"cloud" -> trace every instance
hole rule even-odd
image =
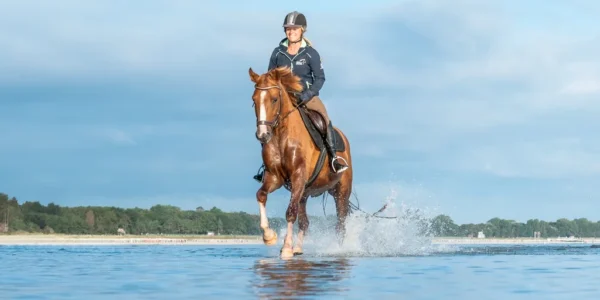
[[[600,80],[596,79],[582,79],[580,80],[576,80],[569,83],[561,90],[564,93],[577,96],[577,95],[596,94],[600,93]]]
[[[581,177],[596,176],[600,175],[600,157],[597,143],[592,149],[591,144],[576,138],[527,141],[505,145],[492,144],[472,149],[450,164],[454,170],[478,171],[492,174],[502,177],[514,177],[548,179],[567,179]]]
[[[428,0],[345,8],[342,21],[331,21],[334,5],[310,10],[308,36],[322,55],[328,81],[320,94],[335,125],[343,129],[352,142],[357,187],[365,186],[372,204],[385,197],[379,182],[386,182],[392,172],[409,187],[423,187],[436,203],[461,215],[461,209],[473,209],[475,199],[504,199],[485,192],[508,180],[549,183],[566,198],[574,189],[591,191],[588,179],[598,175],[599,161],[594,136],[600,124],[595,117],[599,111],[600,69],[598,27],[594,12],[600,11],[600,4],[585,2],[446,1]],[[155,1],[140,7],[124,3],[63,1],[59,4],[40,4],[34,11],[21,2],[8,5],[0,13],[0,66],[0,96],[10,102],[1,103],[5,117],[0,123],[5,143],[0,153],[14,155],[24,151],[37,159],[0,160],[1,166],[15,169],[33,162],[41,164],[40,178],[57,186],[76,178],[80,185],[90,188],[76,191],[82,195],[102,194],[144,202],[152,198],[135,195],[161,195],[166,202],[175,197],[200,201],[197,195],[219,195],[216,206],[253,209],[256,184],[251,177],[260,164],[259,146],[253,138],[254,118],[249,101],[251,88],[246,69],[265,72],[269,55],[282,36],[280,23],[288,8],[273,3],[237,9],[188,1],[174,3]],[[539,204],[542,198],[518,185],[501,191],[515,206],[531,196]],[[285,208],[289,199],[282,191],[275,212]],[[556,180],[581,179],[579,183],[557,184]],[[64,170],[73,170],[73,177],[56,170]],[[79,176],[93,171],[96,175]]]
[[[250,34],[250,27],[239,31],[245,19],[237,18],[249,14],[250,18],[261,14],[235,11],[230,18],[224,18],[204,4],[193,1],[181,1],[177,3],[162,1],[149,2],[143,7],[112,1],[92,1],[84,3],[76,1],[64,1],[59,5],[38,4],[34,11],[25,3],[7,4],[0,14],[0,34],[5,37],[0,42],[0,62],[8,72],[4,72],[0,79],[7,83],[30,82],[40,78],[47,81],[69,80],[79,82],[84,79],[111,80],[136,77],[156,77],[169,80],[196,77],[204,72],[218,72],[220,68],[228,68],[229,64],[212,64],[223,59],[246,60],[251,56],[255,57],[263,53],[255,47],[247,46],[261,41],[273,44],[275,34],[270,38]],[[261,31],[274,26],[265,22],[255,22],[253,30]],[[24,22],[22,16],[26,16],[35,22]]]
[[[469,162],[472,155],[487,157],[493,153],[504,159],[495,164],[498,171],[503,165],[524,166],[523,162],[535,161],[536,172],[526,171],[529,176],[548,176],[589,175],[596,167],[585,167],[585,171],[573,173],[575,168],[597,164],[598,158],[594,155],[587,155],[567,144],[533,137],[539,134],[546,136],[556,128],[548,124],[562,116],[572,118],[570,122],[560,122],[574,131],[583,124],[576,115],[564,113],[577,109],[598,110],[600,103],[589,96],[596,92],[600,60],[591,53],[600,46],[596,31],[588,28],[575,34],[567,30],[549,31],[556,26],[540,20],[548,29],[541,29],[538,22],[528,23],[511,13],[518,6],[496,2],[480,3],[467,0],[452,4],[436,1],[402,3],[362,29],[369,32],[397,32],[403,43],[397,47],[373,47],[364,39],[357,43],[360,52],[343,52],[360,59],[359,65],[346,63],[342,76],[353,85],[375,93],[379,90],[393,89],[393,94],[366,96],[339,96],[329,88],[327,105],[334,108],[334,121],[343,122],[346,129],[360,134],[359,140],[379,156],[392,155],[402,149],[423,151],[440,158],[432,158],[427,166],[432,168],[442,160],[461,162],[450,165],[457,170],[463,170],[461,163]],[[423,55],[394,55],[390,52],[412,47],[427,40]],[[520,146],[521,141],[512,139],[510,130],[526,130],[533,141]],[[593,132],[583,132],[554,138],[562,139],[591,137]],[[492,147],[484,143],[494,138],[503,140]],[[357,114],[363,117],[364,122],[352,122]],[[345,61],[353,61],[341,54],[335,57]],[[492,167],[477,169],[487,173]],[[502,172],[504,176],[521,172]],[[519,6],[518,10],[527,11],[528,7]],[[423,22],[424,18],[437,22]]]
[[[115,143],[118,144],[128,145],[132,145],[136,144],[132,137],[130,136],[125,132],[121,130],[117,129],[110,129],[104,132],[104,133],[107,137],[109,139]]]

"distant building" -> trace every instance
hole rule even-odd
[[[481,238],[479,239],[485,238],[485,233],[484,235],[483,231],[479,231],[477,235],[477,238]]]
[[[214,236],[216,234],[214,232],[210,231],[206,233],[208,234],[206,235],[210,236]]]

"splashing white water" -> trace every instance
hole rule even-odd
[[[396,189],[392,189],[390,196],[386,197],[385,203],[388,207],[376,216],[387,217],[396,217],[391,219],[371,217],[361,211],[355,211],[346,221],[346,237],[342,245],[339,244],[335,233],[335,216],[329,216],[325,222],[315,222],[311,220],[310,227],[304,243],[304,254],[310,256],[373,256],[377,257],[386,256],[427,255],[433,253],[455,251],[454,247],[434,244],[430,221],[435,215],[432,209],[414,207],[403,202],[398,203]],[[279,234],[282,239],[285,235],[285,228]]]

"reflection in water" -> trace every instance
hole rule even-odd
[[[336,296],[348,289],[339,282],[343,279],[347,278],[351,268],[351,265],[348,260],[343,258],[337,259],[312,261],[298,258],[294,258],[290,260],[271,259],[273,260],[260,259],[254,265],[254,271],[257,276],[253,281],[252,287],[260,297],[270,298],[274,297],[278,299],[287,299],[295,297],[315,296],[316,295],[322,296],[333,292]]]

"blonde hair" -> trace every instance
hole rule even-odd
[[[306,30],[303,26],[302,28],[302,31],[303,35],[302,35],[304,40],[305,40],[308,45],[312,47],[313,45],[313,43],[307,38],[306,38],[304,34],[305,34]]]
[[[303,36],[303,38],[306,42],[308,45],[312,47],[313,45],[313,43],[307,38]]]

